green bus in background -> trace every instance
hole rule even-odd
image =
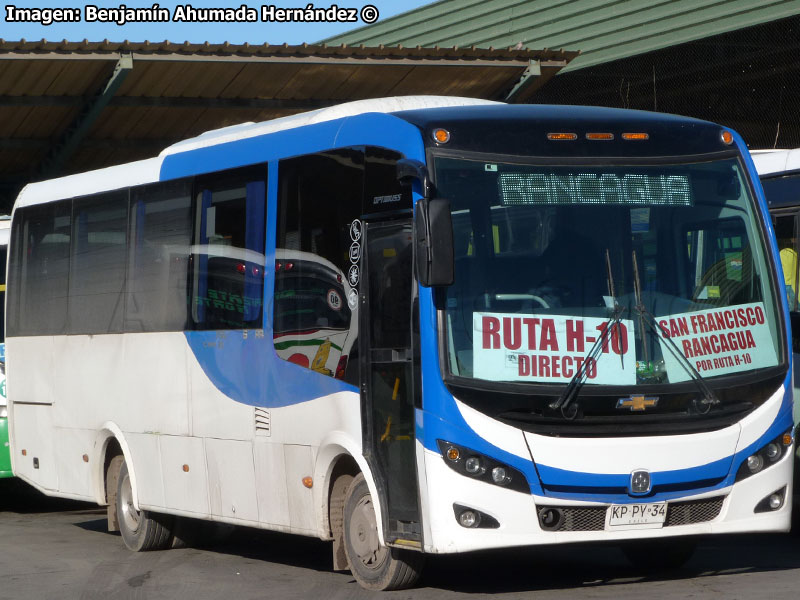
[[[6,278],[7,249],[9,240],[10,226],[10,216],[0,216],[0,478],[13,477],[11,463],[8,432],[7,403],[5,365],[5,326],[4,317]]]

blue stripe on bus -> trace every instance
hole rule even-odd
[[[406,157],[424,161],[425,153],[420,131],[408,122],[386,114],[370,113],[307,126],[300,130],[287,130],[166,156],[162,164],[160,178],[164,180],[201,174],[253,164],[268,162],[267,199],[267,231],[265,247],[265,266],[274,264],[276,243],[278,180],[278,159],[353,146],[373,145],[397,150]],[[246,339],[241,330],[221,331],[186,331],[185,337],[201,368],[216,388],[233,400],[248,405],[274,408],[307,402],[338,392],[360,393],[357,387],[288,362],[278,357],[273,346],[272,302],[264,301],[263,337],[256,337],[257,331],[248,331]],[[272,298],[275,280],[274,268],[265,268],[265,299]]]
[[[348,391],[358,393],[358,388],[344,382],[280,359],[275,352],[270,333],[265,332],[263,337],[256,336],[262,332],[234,330],[230,331],[186,331],[185,336],[194,355],[206,375],[216,388],[234,401],[253,406],[276,408],[305,402],[335,393]]]
[[[391,115],[378,113],[369,113],[306,126],[301,129],[290,129],[169,155],[163,158],[159,180],[165,180],[208,173],[296,156],[312,154],[338,148],[370,145],[393,149],[410,158],[425,161],[424,147],[419,129],[407,122]]]

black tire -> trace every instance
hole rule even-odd
[[[360,585],[366,589],[382,591],[403,589],[413,586],[419,579],[424,562],[424,557],[422,553],[383,546],[379,544],[375,514],[369,490],[362,473],[353,479],[348,489],[344,504],[343,540],[349,567],[353,575]]]
[[[682,567],[692,558],[697,546],[697,541],[692,538],[668,538],[657,540],[645,540],[628,543],[622,546],[622,550],[631,564],[636,568],[650,571],[654,570],[677,569]]]
[[[140,551],[159,550],[169,548],[172,542],[171,528],[173,519],[169,516],[142,510],[135,510],[133,503],[133,498],[127,464],[123,462],[119,473],[116,498],[117,514],[121,534],[125,546],[132,551]]]

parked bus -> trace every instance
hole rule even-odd
[[[169,147],[156,158],[26,186],[14,207],[9,268],[8,326],[10,410],[14,473],[45,493],[108,505],[108,524],[132,551],[167,548],[190,517],[332,539],[334,569],[348,569],[367,589],[400,589],[417,581],[425,554],[587,541],[618,541],[635,563],[671,566],[686,560],[700,534],[788,530],[791,504],[792,400],[787,307],[778,254],[758,178],[741,138],[720,126],[686,118],[625,110],[502,104],[456,98],[408,97],[357,102],[276,120],[221,129]],[[314,351],[284,350],[286,333]],[[218,261],[224,250],[239,249],[236,261]]]
[[[0,478],[13,477],[9,447],[8,428],[8,421],[5,368],[5,342],[4,311],[0,310]],[[0,216],[0,306],[5,306],[5,301],[7,250],[9,239],[11,222],[9,216]]]
[[[758,150],[751,153],[755,165],[761,180],[775,232],[780,256],[792,331],[793,360],[796,363],[800,349],[800,308],[798,304],[798,253],[800,249],[798,229],[800,225],[797,218],[800,214],[800,148],[791,150]],[[795,397],[800,391],[800,376],[795,372],[794,381]],[[794,410],[794,421],[796,425],[800,422],[800,404],[796,404]],[[795,461],[800,462],[800,456]]]

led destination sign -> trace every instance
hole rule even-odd
[[[592,205],[611,204],[639,206],[693,206],[693,201],[690,177],[685,174],[654,174],[623,172],[618,173],[585,171],[576,173],[562,172],[539,172],[535,173],[515,172],[504,172],[499,175],[498,182],[501,197],[504,205],[541,205],[588,204]]]

